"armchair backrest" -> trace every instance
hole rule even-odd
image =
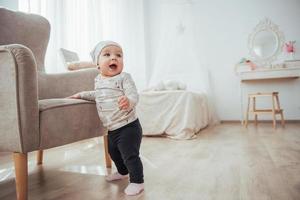
[[[45,55],[49,39],[50,33],[50,25],[47,19],[41,16],[33,14],[29,14],[21,12],[9,10],[0,6],[0,45],[15,44],[20,44],[24,45],[30,49],[33,53],[35,57],[37,65],[38,71],[45,71],[44,64]]]

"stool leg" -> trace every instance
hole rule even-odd
[[[273,127],[275,130],[276,126],[276,122],[275,109],[275,95],[272,95],[272,111],[273,123]]]
[[[281,110],[279,99],[278,95],[276,95],[276,97],[277,107],[280,112],[281,119],[281,123],[282,127],[285,127],[285,123],[283,114],[283,110]]]
[[[247,108],[246,115],[245,126],[247,129],[248,124],[249,112],[250,98],[251,97],[248,97]]]
[[[280,112],[281,118],[281,123],[282,127],[285,127],[285,122],[283,114],[283,111]]]
[[[253,111],[256,112],[256,97],[253,97]],[[256,127],[257,125],[257,113],[255,113],[254,116],[254,121]]]

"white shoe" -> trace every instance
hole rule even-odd
[[[107,175],[105,179],[108,181],[112,181],[119,180],[123,179],[128,178],[128,174],[126,175],[121,175],[120,173],[116,172],[115,173]]]
[[[133,195],[137,195],[141,193],[144,189],[144,184],[142,183],[139,184],[135,183],[130,183],[126,188],[124,191],[126,195],[132,196]]]

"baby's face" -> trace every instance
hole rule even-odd
[[[99,56],[99,63],[100,71],[101,75],[107,77],[111,77],[117,75],[121,73],[123,69],[123,53],[121,48],[120,47],[111,45],[104,48],[102,50]]]

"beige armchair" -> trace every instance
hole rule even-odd
[[[28,183],[27,156],[28,152],[37,151],[37,160],[38,164],[42,164],[43,150],[71,143],[85,139],[105,135],[106,131],[99,119],[97,113],[94,102],[73,99],[64,98],[82,90],[93,90],[94,78],[97,74],[97,69],[90,69],[58,74],[46,74],[44,68],[44,59],[49,38],[50,30],[50,24],[44,17],[36,15],[13,11],[4,8],[0,8],[0,104],[1,108],[0,121],[0,151],[4,152],[13,152],[13,156],[15,165],[17,198],[21,200],[28,198]],[[105,147],[106,166],[110,168],[111,162]],[[104,144],[107,145],[107,141],[104,136]]]

